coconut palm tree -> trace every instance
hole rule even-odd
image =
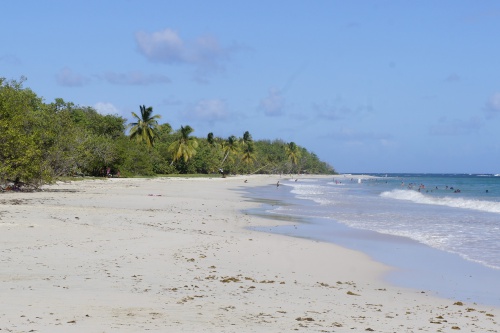
[[[249,131],[245,131],[243,135],[243,140],[242,138],[243,143],[253,142],[253,140],[251,134],[250,135]]]
[[[289,142],[285,147],[285,151],[287,156],[289,160],[292,164],[294,166],[296,166],[301,156],[301,153],[300,148],[293,142]]]
[[[211,146],[215,145],[215,138],[213,132],[209,132],[211,133],[208,133],[207,138],[207,142],[211,145],[213,145]]]
[[[161,119],[161,115],[156,115],[152,116],[153,108],[151,107],[146,108],[143,104],[140,108],[141,116],[139,116],[134,112],[132,112],[132,116],[137,120],[129,124],[130,130],[130,140],[135,139],[139,142],[144,142],[150,147],[154,146],[154,141],[158,134],[158,124],[157,119]]]
[[[247,144],[244,145],[242,152],[242,157],[241,159],[244,163],[249,164],[255,161],[256,160],[255,153],[255,149],[254,145],[252,141],[248,141]]]
[[[222,162],[221,163],[221,167],[231,153],[237,153],[239,149],[238,140],[234,135],[231,135],[226,141],[223,146],[223,148],[226,154],[225,155]]]
[[[186,162],[194,156],[198,147],[198,143],[196,138],[188,136],[195,130],[188,125],[184,127],[182,125],[178,133],[179,133],[179,138],[170,144],[168,149],[173,155],[172,164],[182,158]]]

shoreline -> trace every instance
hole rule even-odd
[[[374,260],[394,268],[384,276],[384,280],[392,285],[417,290],[424,290],[436,296],[458,301],[463,301],[500,307],[500,294],[497,287],[500,280],[500,270],[485,266],[480,263],[468,260],[455,253],[446,252],[429,246],[407,237],[380,233],[374,231],[353,228],[330,218],[289,216],[288,219],[293,220],[293,226],[278,226],[274,228],[253,228],[255,230],[331,243],[347,248],[365,253]],[[280,215],[280,209],[269,212],[275,208],[270,205],[249,211],[254,214],[272,219],[286,220],[287,215]],[[296,198],[293,194],[286,195],[280,194],[281,206],[293,205],[313,207],[317,204],[309,200]],[[250,189],[248,193],[250,198],[259,197],[274,198],[273,191]]]
[[[0,249],[3,269],[0,275],[3,303],[0,312],[0,329],[13,332],[86,332],[93,331],[112,332],[163,331],[210,332],[279,332],[291,330],[348,332],[371,330],[379,332],[411,331],[448,332],[457,330],[498,332],[500,308],[466,303],[460,304],[409,289],[391,286],[380,278],[392,268],[374,261],[363,253],[327,243],[249,230],[248,227],[277,225],[276,221],[244,213],[245,210],[258,207],[260,203],[250,202],[240,193],[244,188],[277,184],[278,176],[254,176],[218,178],[109,179],[57,184],[47,187],[58,191],[0,194]]]
[[[256,201],[262,203],[261,207],[248,210],[250,214],[280,221],[289,221],[292,225],[279,225],[273,228],[251,228],[259,231],[331,243],[357,251],[361,251],[376,261],[393,268],[382,278],[392,285],[417,290],[423,290],[436,296],[458,301],[464,301],[500,307],[499,293],[494,286],[500,281],[500,271],[466,259],[456,254],[434,248],[407,237],[379,233],[375,231],[353,228],[329,218],[289,216],[285,214],[280,214],[279,210],[270,212],[276,206],[299,205],[313,206],[317,205],[309,200],[295,198],[289,191],[287,195],[279,194],[280,200],[275,200],[271,190],[251,188],[247,192],[250,199],[261,198]],[[261,197],[269,198],[267,203]]]

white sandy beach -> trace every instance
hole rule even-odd
[[[80,181],[47,186],[43,192],[29,193],[8,192],[0,194],[0,332],[13,332],[300,332],[500,332],[500,309],[476,304],[460,303],[431,296],[423,291],[393,287],[382,281],[381,276],[390,268],[371,260],[367,255],[331,244],[248,230],[247,226],[262,226],[283,223],[244,214],[241,210],[258,205],[247,200],[236,190],[242,186],[275,185],[280,176],[241,176],[228,178],[105,179]]]

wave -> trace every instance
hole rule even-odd
[[[325,190],[322,186],[307,184],[295,184],[297,183],[289,184],[284,184],[292,187],[291,193],[295,194],[297,198],[302,199],[311,200],[321,205],[331,205],[336,202],[325,197]]]
[[[416,191],[408,190],[399,190],[385,191],[380,194],[381,197],[394,199],[411,201],[416,203],[425,204],[445,206],[456,208],[469,209],[493,213],[500,213],[500,203],[491,201],[446,197],[448,196],[440,197],[432,197]]]

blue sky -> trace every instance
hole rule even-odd
[[[255,139],[282,139],[287,142],[293,141],[313,152],[340,172],[435,172],[500,173],[500,2],[491,0],[389,1],[231,1],[89,0],[83,1],[4,1],[0,48],[0,77],[17,80],[26,76],[25,84],[48,102],[58,98],[84,106],[92,106],[102,113],[118,114],[127,118],[142,105],[149,106],[175,129],[187,124],[195,129],[194,135],[204,137],[210,132],[220,137],[241,136],[248,130]]]

